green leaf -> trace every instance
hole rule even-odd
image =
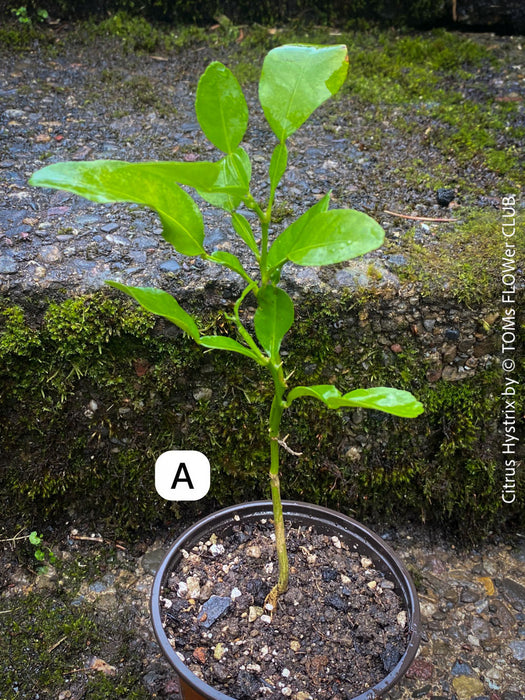
[[[379,387],[368,389],[357,389],[342,396],[338,389],[331,385],[318,385],[309,387],[299,386],[291,390],[287,397],[287,406],[298,397],[311,397],[319,400],[332,409],[337,409],[347,407],[359,407],[378,410],[401,417],[415,417],[421,414],[424,409],[421,403],[409,392],[388,387]]]
[[[217,148],[226,153],[232,153],[239,145],[243,138],[247,128],[248,120],[248,107],[240,85],[231,71],[221,63],[216,61],[211,63],[200,78],[197,89],[195,107],[198,120],[201,127],[206,136]]]
[[[192,198],[176,184],[177,179],[187,184],[211,187],[220,175],[220,167],[215,164],[154,163],[129,163],[122,161],[99,160],[87,162],[68,162],[52,164],[36,172],[29,180],[30,185],[66,190],[96,202],[135,202],[149,207],[157,212],[163,224],[163,236],[180,253],[186,255],[199,255],[205,252],[202,245],[204,237],[204,227],[201,213]],[[189,165],[200,167],[188,169]]]
[[[267,54],[264,61],[259,86],[259,99],[267,120],[279,141],[283,142],[300,127],[313,112],[319,106],[338,91],[345,80],[348,68],[347,48],[343,45],[326,46],[306,45],[286,45],[274,49]]]
[[[251,162],[249,156],[243,148],[239,147],[235,152],[226,156],[217,163],[220,170],[217,178],[213,187],[206,191],[198,189],[200,196],[213,205],[230,212],[235,210],[249,191],[251,176]]]
[[[312,219],[319,214],[327,211],[330,199],[330,193],[327,193],[319,202],[314,205],[289,226],[277,237],[272,245],[268,254],[267,263],[269,268],[279,267],[289,259],[289,253],[301,238],[304,230]]]
[[[287,166],[288,156],[288,151],[286,145],[283,143],[278,143],[273,152],[269,168],[269,174],[271,186],[274,190],[276,189],[283,176]]]
[[[167,319],[179,327],[192,338],[197,342],[199,342],[200,333],[194,320],[188,313],[183,310],[175,299],[168,293],[156,288],[138,287],[128,286],[118,282],[112,281],[108,281],[105,283],[124,292],[133,298],[145,309],[150,312],[163,317]]]
[[[231,338],[223,336],[202,336],[199,341],[199,344],[207,348],[225,350],[239,353],[255,360],[259,363],[259,359],[253,351],[240,344],[239,342]]]
[[[310,397],[315,398],[323,402],[329,407],[333,408],[330,402],[341,397],[341,393],[334,385],[317,385],[308,387],[304,386],[300,386],[296,387],[290,391],[287,397],[287,404],[291,404],[292,401],[300,397]]]
[[[342,396],[341,401],[341,406],[359,406],[365,408],[378,410],[398,416],[410,418],[420,415],[424,410],[423,406],[410,392],[388,387],[376,387],[369,389],[357,389]]]
[[[232,216],[232,224],[236,232],[243,241],[258,258],[259,252],[251,226],[248,220],[243,215],[233,211]]]
[[[286,292],[280,288],[269,285],[261,289],[257,296],[258,307],[254,316],[254,324],[256,335],[261,345],[273,361],[277,356],[283,339],[293,323],[294,317],[294,307],[292,301]]]
[[[42,541],[42,537],[38,535],[36,531],[32,531],[29,536],[29,542],[33,545],[39,545]]]
[[[384,232],[381,226],[370,217],[364,213],[348,209],[339,209],[323,212],[308,220],[293,241],[290,238],[287,253],[287,259],[299,265],[312,266],[320,266],[338,263],[357,257],[380,247],[384,240]]]
[[[35,550],[34,555],[36,560],[37,559],[39,561],[43,561],[45,558],[45,553],[41,550]]]
[[[247,281],[251,283],[252,280],[242,265],[239,259],[235,255],[225,251],[216,251],[207,258],[236,272]]]

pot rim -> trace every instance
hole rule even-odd
[[[408,615],[409,635],[406,649],[398,663],[380,682],[351,700],[373,700],[387,691],[405,674],[415,657],[420,643],[420,612],[418,596],[413,582],[402,561],[390,546],[369,528],[350,517],[325,507],[298,501],[282,501],[284,518],[307,518],[315,525],[326,528],[333,527],[355,541],[352,546],[361,551],[365,549],[393,575],[398,591],[404,599]],[[174,542],[165,556],[155,576],[151,592],[150,605],[154,633],[164,655],[180,677],[192,688],[205,697],[211,697],[215,700],[236,700],[209,685],[195,675],[178,656],[168,640],[161,619],[159,599],[174,559],[178,556],[181,549],[194,545],[206,533],[218,527],[225,530],[230,522],[234,524],[234,515],[248,517],[252,520],[259,518],[273,518],[272,501],[253,501],[226,507],[203,518],[185,530]]]

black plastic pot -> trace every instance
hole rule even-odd
[[[403,598],[406,607],[409,629],[409,638],[406,651],[393,670],[381,681],[352,700],[373,700],[379,697],[399,681],[409,668],[417,652],[420,640],[420,614],[418,598],[414,585],[402,562],[393,551],[380,537],[358,522],[340,513],[315,505],[298,502],[284,501],[283,506],[286,520],[298,525],[312,526],[323,534],[336,535],[348,545],[371,559],[378,570],[395,583],[396,592]],[[233,699],[209,686],[190,671],[179,658],[170,644],[163,628],[160,610],[159,597],[169,574],[176,567],[182,556],[181,549],[189,550],[201,540],[206,540],[213,533],[220,535],[229,531],[236,522],[233,516],[238,516],[243,522],[272,517],[272,503],[267,501],[247,503],[226,508],[202,519],[183,533],[175,542],[164,559],[155,577],[151,599],[151,611],[155,635],[164,654],[179,676],[183,700],[231,700]]]

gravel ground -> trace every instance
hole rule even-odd
[[[36,191],[27,186],[27,177],[44,164],[58,160],[96,158],[190,160],[215,157],[200,134],[192,107],[197,77],[210,59],[228,60],[227,48],[196,45],[160,56],[125,53],[109,40],[83,41],[64,30],[53,51],[36,46],[27,53],[3,52],[0,73],[0,290],[12,299],[36,292],[47,294],[94,290],[108,277],[136,284],[177,285],[180,296],[202,285],[203,262],[180,259],[160,238],[158,224],[150,214],[135,206],[99,206],[64,193]],[[106,545],[103,534],[94,538],[76,522],[66,530],[50,531],[45,536],[57,559],[46,575],[35,575],[30,551],[22,555],[20,541],[3,542],[0,623],[6,625],[2,640],[7,681],[0,680],[1,699],[178,697],[176,684],[153,639],[147,609],[148,593],[158,556],[183,523],[140,546]],[[392,699],[427,697],[444,700],[517,700],[525,695],[525,548],[523,536],[508,544],[495,536],[479,547],[460,549],[417,527],[404,527],[383,533],[415,574],[422,602],[424,639],[418,659]],[[412,131],[401,132],[392,107],[381,120],[381,110],[372,109],[382,134],[375,146],[369,111],[357,111],[348,93],[335,106],[325,107],[291,140],[292,163],[282,189],[284,222],[295,210],[315,203],[331,186],[336,205],[359,208],[377,217],[387,230],[388,240],[399,240],[414,223],[384,214],[384,209],[432,217],[452,215],[436,202],[436,182],[423,176],[418,182],[400,177],[398,168],[409,168],[416,158],[425,174],[446,163],[447,183],[457,190],[455,213],[468,206],[488,211],[498,206],[507,180],[475,159],[463,165],[424,141],[433,119],[406,105],[403,114],[412,114]],[[465,80],[465,94],[522,102],[523,71],[519,39],[481,35],[474,40],[507,58],[502,64]],[[27,600],[36,594],[44,607],[72,598],[75,620],[84,615],[106,637],[73,645],[74,624],[54,637],[32,627]],[[287,270],[289,287],[338,289],[367,279],[362,264],[350,269]],[[250,123],[247,148],[259,170],[271,146],[261,115],[256,112]],[[209,248],[236,249],[222,228],[221,215],[205,209]],[[380,252],[373,256],[383,284],[396,284],[399,259]],[[227,273],[205,268],[205,275],[226,290],[232,282]],[[422,243],[432,241],[437,225],[417,224],[416,234]],[[28,653],[23,662],[12,655],[21,635]],[[251,105],[257,96],[253,82],[244,88]],[[2,537],[13,538],[16,524],[8,523]],[[45,651],[50,673],[42,680]],[[51,672],[65,662],[58,679]],[[505,131],[495,139],[505,147]],[[264,181],[254,192],[264,196]]]
[[[211,59],[246,67],[237,42],[227,47],[198,45],[164,55],[141,55],[123,52],[113,40],[97,38],[90,42],[65,29],[52,53],[38,47],[28,53],[4,55],[0,81],[0,291],[17,297],[36,288],[50,294],[64,290],[74,293],[98,289],[108,277],[139,285],[159,284],[169,289],[175,282],[179,298],[201,286],[203,276],[224,289],[234,284],[234,273],[200,260],[184,259],[160,238],[158,219],[136,205],[96,205],[64,192],[39,190],[26,185],[30,174],[50,161],[106,158],[127,160],[156,159],[195,160],[220,156],[202,136],[194,113],[194,92],[199,75]],[[389,244],[400,244],[415,222],[385,214],[385,210],[429,217],[459,218],[472,206],[481,212],[499,207],[502,195],[517,182],[486,167],[482,150],[463,160],[461,152],[447,152],[447,138],[454,144],[454,130],[438,148],[431,138],[437,121],[416,102],[378,107],[346,93],[325,105],[290,140],[290,166],[280,189],[277,210],[284,226],[296,211],[303,211],[332,189],[333,206],[357,208],[372,215],[385,227]],[[518,39],[481,35],[474,39],[499,61],[497,66],[486,65],[461,78],[447,73],[446,82],[480,104],[518,104],[519,110],[507,117],[508,128],[490,134],[492,149],[517,150],[518,144],[510,131],[523,125],[521,47]],[[397,272],[404,259],[387,247],[343,268],[299,269],[287,264],[282,277],[289,287],[338,293],[344,287],[366,286],[369,262],[374,262],[376,286],[397,285]],[[252,112],[245,145],[254,163],[253,194],[264,199],[267,186],[265,168],[274,143],[256,102],[256,84],[246,80],[244,88]],[[246,257],[229,235],[224,215],[203,203],[209,250],[226,249]],[[435,234],[447,224],[419,222],[415,229],[416,242],[433,246]],[[438,190],[450,187],[455,194],[449,209],[438,204]],[[408,177],[415,164],[421,172]]]

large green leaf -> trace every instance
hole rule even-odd
[[[273,360],[277,357],[284,336],[293,324],[294,316],[294,309],[293,302],[285,291],[269,284],[257,294],[257,302],[258,306],[254,316],[254,324],[256,335],[262,347]]]
[[[236,151],[222,158],[217,164],[219,168],[219,174],[212,188],[206,190],[198,189],[200,196],[210,203],[232,213],[239,205],[244,197],[249,191],[251,176],[251,162],[247,152],[240,146]]]
[[[259,86],[259,99],[267,120],[278,139],[283,142],[301,126],[317,107],[337,92],[345,80],[348,68],[348,59],[346,46],[286,45],[274,49],[268,53],[264,60]]]
[[[309,209],[288,227],[276,238],[269,251],[267,260],[268,268],[274,268],[280,266],[289,259],[289,254],[293,249],[297,242],[302,239],[303,231],[314,217],[323,212],[327,211],[330,199],[330,194],[328,193],[317,203]]]
[[[199,340],[199,344],[204,347],[212,349],[217,349],[235,352],[251,358],[259,363],[259,359],[255,353],[251,350],[242,345],[237,341],[231,338],[222,336],[202,336]]]
[[[308,220],[288,249],[287,258],[296,264],[308,266],[320,266],[338,263],[357,257],[380,247],[384,240],[384,232],[381,226],[370,217],[364,213],[348,209],[339,209],[323,212]]]
[[[45,167],[33,174],[29,181],[31,185],[67,189],[93,201],[102,202],[127,201],[130,194],[136,195],[142,191],[143,180],[150,177],[155,181],[161,179],[170,185],[173,182],[207,190],[212,188],[220,174],[220,167],[218,163],[206,161],[198,162],[180,162],[176,161],[133,163],[117,160],[97,160],[84,162],[70,162],[56,163]],[[137,187],[133,188],[130,180],[137,180]],[[121,196],[127,199],[115,199]]]
[[[216,61],[211,63],[200,78],[197,89],[195,107],[198,120],[201,127],[206,136],[217,148],[226,153],[232,153],[239,145],[246,131],[248,120],[248,108],[239,83],[231,71],[221,63]]]
[[[201,213],[192,198],[175,183],[178,182],[211,188],[221,173],[219,166],[211,163],[172,163],[168,162],[130,163],[122,161],[99,160],[87,162],[68,162],[52,164],[36,172],[29,180],[30,185],[66,190],[96,202],[133,202],[145,205],[155,210],[162,221],[164,238],[173,245],[178,252],[185,255],[198,255],[203,253],[204,226]]]
[[[318,385],[308,387],[302,386],[296,387],[290,391],[287,397],[287,406],[298,397],[311,397],[319,400],[332,409],[337,409],[347,407],[358,407],[378,410],[401,417],[415,417],[421,414],[424,409],[421,403],[409,392],[388,387],[379,387],[368,389],[358,389],[343,395],[337,388],[331,385]]]
[[[150,312],[163,317],[167,319],[179,327],[192,338],[199,343],[200,334],[198,328],[193,318],[181,308],[177,301],[168,293],[156,288],[136,287],[130,286],[114,281],[107,281],[107,284],[126,293],[133,298],[145,309]]]

